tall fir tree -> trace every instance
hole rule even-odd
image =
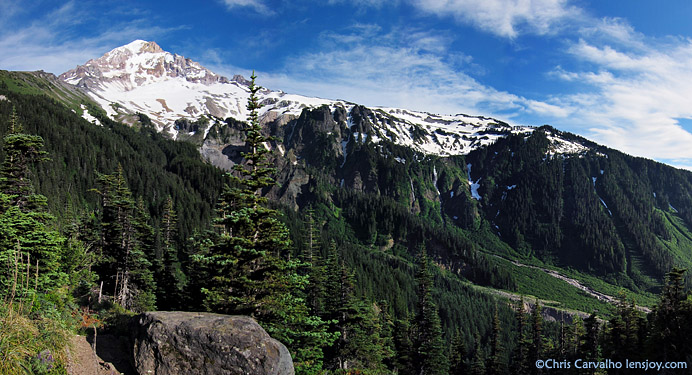
[[[150,219],[142,201],[136,204],[128,185],[121,165],[112,175],[99,175],[97,179],[98,187],[92,190],[101,196],[101,206],[98,229],[100,233],[98,261],[96,270],[104,282],[105,290],[113,290],[113,301],[128,309],[143,311],[155,309],[155,294],[156,284],[153,277],[150,260],[153,256],[153,229],[149,223]]]
[[[580,349],[579,354],[585,361],[598,361],[602,359],[600,341],[601,325],[597,317],[596,312],[593,312],[589,317],[584,320],[585,335]],[[591,373],[595,373],[595,369],[588,372]]]
[[[412,324],[413,318],[412,316],[405,319],[399,319],[394,322],[394,326],[393,341],[396,354],[394,361],[397,373],[403,375],[417,375],[415,363],[416,359],[416,354],[414,349]]]
[[[14,107],[10,117],[9,132],[3,139],[3,149],[5,156],[0,173],[0,191],[9,196],[11,204],[17,206],[24,212],[28,211],[45,210],[46,198],[35,194],[30,176],[30,167],[36,163],[48,160],[47,153],[43,149],[44,142],[42,137],[23,133],[23,127]]]
[[[687,270],[679,268],[673,268],[666,276],[666,283],[661,293],[659,302],[655,307],[649,317],[651,332],[649,343],[649,349],[650,358],[662,361],[680,361],[692,359],[692,329],[689,324],[692,314],[689,293],[685,288],[684,274]]]
[[[466,357],[466,347],[464,341],[464,337],[460,330],[454,333],[451,345],[449,358],[450,362],[450,374],[467,374]]]
[[[175,210],[172,197],[168,195],[165,201],[160,225],[161,253],[157,256],[156,265],[157,284],[159,288],[157,295],[158,307],[164,309],[173,309],[180,306],[184,296],[184,292],[187,284],[187,277],[183,271],[178,253],[178,219],[176,210]]]
[[[379,315],[385,314],[373,305],[355,294],[355,282],[353,274],[340,259],[337,252],[336,246],[333,242],[329,248],[328,260],[326,265],[327,273],[327,287],[330,292],[327,296],[325,302],[325,320],[331,322],[330,330],[338,336],[337,340],[325,352],[328,362],[328,367],[335,370],[350,371],[365,371],[373,373],[387,373],[385,362],[389,360],[393,354],[388,344],[389,338],[381,324],[388,324],[381,320]]]
[[[430,375],[447,374],[449,370],[449,363],[446,354],[446,347],[442,335],[442,330],[441,323],[436,304],[433,299],[432,291],[434,286],[432,273],[430,269],[430,265],[425,248],[421,247],[418,257],[418,270],[416,276],[418,299],[418,311],[416,319],[417,329],[415,342],[418,373],[424,375]]]
[[[530,373],[529,354],[529,349],[531,341],[528,335],[528,329],[527,314],[523,295],[515,307],[515,315],[517,323],[517,344],[515,347],[512,359],[512,373],[519,375],[525,375]]]
[[[488,359],[488,364],[487,369],[488,375],[500,375],[506,373],[506,371],[503,354],[503,348],[501,330],[497,303],[495,305],[492,323],[492,328],[490,344],[490,355]]]
[[[473,357],[471,363],[470,375],[486,375],[486,368],[485,363],[486,361],[485,354],[482,347],[480,338],[477,333],[474,337],[476,344]]]
[[[300,258],[303,266],[301,270],[303,275],[308,275],[309,279],[309,283],[306,289],[306,297],[307,303],[313,315],[320,316],[324,315],[325,309],[324,304],[327,297],[326,281],[327,277],[325,264],[321,256],[320,231],[318,224],[315,219],[315,213],[311,206],[306,210],[307,216],[305,239],[306,246]]]
[[[66,275],[60,261],[63,250],[64,238],[49,228],[49,222],[54,218],[46,212],[46,197],[35,193],[30,174],[30,167],[39,162],[46,160],[42,137],[24,133],[14,107],[10,117],[9,132],[3,139],[3,148],[5,155],[0,172],[0,263],[2,267],[0,274],[0,288],[6,298],[9,294],[13,297],[18,296],[19,289],[23,284],[24,294],[51,290],[66,282]],[[29,270],[31,270],[33,281],[29,282]],[[25,280],[17,280],[22,274]]]
[[[531,369],[531,364],[534,364],[538,360],[542,358],[544,347],[543,325],[542,308],[536,299],[534,307],[531,313],[531,340],[528,352],[528,365]],[[536,369],[536,372],[541,373],[541,369]]]
[[[262,134],[257,111],[260,107],[256,94],[262,88],[255,85],[256,75],[252,74],[250,86],[250,96],[248,101],[249,121],[245,129],[244,161],[234,166],[234,173],[229,174],[230,184],[225,187],[219,199],[215,224],[218,231],[212,240],[213,244],[206,254],[199,254],[198,260],[214,268],[211,282],[203,291],[207,307],[213,311],[250,315],[267,323],[278,318],[277,314],[281,311],[282,296],[291,294],[292,289],[303,287],[306,278],[288,278],[283,275],[295,273],[296,263],[285,260],[282,256],[288,252],[290,244],[287,228],[278,220],[279,212],[267,207],[267,199],[262,194],[263,189],[272,186],[274,169],[267,160],[268,151],[263,144],[271,139]]]
[[[261,107],[257,95],[261,88],[255,84],[254,71],[249,86],[250,94],[247,105],[249,122],[244,129],[245,139],[243,162],[234,166],[234,173],[229,174],[230,185],[225,187],[219,199],[215,224],[217,230],[195,256],[195,260],[202,266],[209,277],[203,290],[204,303],[209,310],[222,313],[249,315],[257,319],[270,335],[286,344],[292,352],[297,374],[312,374],[321,371],[323,355],[322,348],[333,342],[333,335],[329,334],[325,323],[318,317],[310,314],[304,298],[304,290],[308,282],[308,276],[298,274],[298,262],[288,259],[291,245],[286,226],[279,220],[279,211],[269,208],[263,190],[274,184],[273,175],[275,171],[268,159],[269,150],[264,145],[272,139],[263,134],[259,121],[258,111]]]

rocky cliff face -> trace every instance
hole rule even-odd
[[[134,360],[137,371],[141,374],[165,375],[294,375],[294,369],[290,354],[285,346],[268,335],[254,320],[249,317],[187,312],[148,312],[134,318],[131,324],[131,336],[134,342]]]

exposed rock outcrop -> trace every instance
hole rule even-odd
[[[218,374],[231,375],[294,375],[294,369],[290,354],[285,346],[268,335],[252,318],[241,316],[233,316],[205,313],[179,312],[148,312],[133,318],[131,325],[131,331],[134,347],[134,360],[137,371],[141,374],[164,375],[214,375]]]

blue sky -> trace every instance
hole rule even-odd
[[[255,68],[262,86],[307,95],[346,100],[372,106],[394,106],[437,113],[493,116],[514,124],[533,125],[550,124],[634,155],[647,157],[692,170],[692,22],[692,2],[686,1],[493,0],[298,0],[118,1],[0,1],[0,70],[43,70],[59,74],[134,39],[154,40],[164,49],[190,58],[223,75],[244,74]]]

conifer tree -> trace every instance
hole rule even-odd
[[[14,108],[10,117],[9,131],[3,140],[3,149],[5,156],[0,173],[0,191],[10,197],[10,204],[15,205],[25,212],[29,210],[45,209],[45,197],[33,194],[33,188],[30,177],[30,166],[38,162],[47,160],[47,153],[42,150],[44,142],[42,137],[23,133],[23,127]]]
[[[405,375],[416,375],[414,346],[412,338],[413,334],[411,324],[413,317],[401,320],[396,320],[394,323],[393,341],[396,354],[394,361],[398,374]]]
[[[610,320],[606,332],[606,341],[604,345],[604,353],[609,353],[606,357],[617,361],[632,360],[638,359],[642,354],[641,346],[642,342],[639,337],[641,324],[639,314],[635,307],[634,300],[629,301],[625,293],[621,291],[619,297],[617,312]]]
[[[53,217],[45,212],[46,197],[34,193],[29,170],[33,164],[47,159],[43,150],[43,139],[39,136],[24,134],[14,107],[9,125],[10,131],[3,139],[3,148],[5,155],[0,172],[0,266],[0,289],[6,298],[7,294],[18,296],[18,287],[24,286],[24,292],[48,291],[65,282],[67,276],[60,265],[61,247],[65,238],[48,228],[48,223]],[[35,276],[31,284],[28,279],[28,272],[22,272],[26,281],[18,283],[19,263],[28,270],[34,270]]]
[[[529,359],[528,364],[530,366],[538,360],[542,358],[544,348],[543,337],[543,319],[541,313],[542,309],[537,300],[535,301],[533,310],[531,314],[531,326],[532,338],[528,355]],[[541,372],[539,368],[538,372]]]
[[[450,360],[450,374],[463,374],[467,373],[465,362],[466,356],[466,348],[463,335],[459,330],[454,335],[452,341],[449,358]]]
[[[324,306],[327,293],[326,284],[327,275],[326,267],[322,258],[320,248],[320,231],[316,222],[314,209],[311,206],[307,211],[307,226],[305,239],[307,247],[300,258],[305,269],[303,273],[309,275],[309,283],[306,289],[307,301],[312,313],[317,316],[323,316],[325,308]]]
[[[248,102],[249,122],[245,128],[245,150],[242,154],[244,161],[234,166],[234,173],[229,175],[230,185],[225,187],[219,199],[215,224],[217,231],[201,251],[194,257],[210,277],[203,289],[205,305],[209,310],[222,313],[249,315],[257,319],[270,335],[285,344],[292,352],[297,374],[310,374],[320,372],[322,365],[322,348],[333,342],[333,336],[326,332],[326,324],[318,317],[310,315],[304,299],[304,290],[308,280],[307,276],[297,274],[298,262],[288,259],[291,245],[286,226],[280,221],[278,211],[267,207],[267,200],[262,191],[274,184],[273,175],[275,171],[267,157],[269,151],[264,144],[272,139],[262,134],[258,114],[260,106],[257,94],[261,88],[255,84],[254,71],[249,85],[250,95]]]
[[[471,363],[471,367],[470,374],[473,375],[486,375],[485,356],[482,349],[480,337],[477,333],[475,336],[476,347],[474,351],[474,355]]]
[[[490,356],[488,359],[488,364],[487,369],[489,375],[498,375],[506,373],[504,361],[503,361],[501,329],[498,312],[497,304],[496,303],[493,316],[491,337],[490,344]]]
[[[515,313],[518,329],[517,328],[518,341],[514,353],[512,361],[513,363],[512,372],[519,375],[524,375],[530,373],[529,352],[530,340],[528,336],[528,332],[527,315],[525,307],[524,297],[522,296],[515,309]]]
[[[149,258],[153,256],[153,229],[150,224],[149,215],[141,200],[137,205],[127,184],[122,167],[120,165],[113,175],[99,175],[97,180],[98,186],[92,190],[101,196],[99,259],[97,273],[103,278],[105,290],[112,290],[114,302],[118,303],[125,308],[140,311],[150,310],[155,307],[155,298],[154,291],[156,286],[151,269],[151,263]]]
[[[692,357],[692,329],[690,325],[691,312],[689,294],[685,289],[684,275],[687,270],[679,268],[673,268],[666,276],[666,283],[661,293],[660,301],[655,307],[649,317],[651,327],[650,348],[650,357],[663,361],[676,361],[687,360],[686,356]]]
[[[145,311],[153,309],[156,305],[156,298],[155,296],[156,284],[154,277],[152,264],[155,256],[154,251],[154,230],[151,224],[151,218],[147,209],[141,197],[138,197],[133,216],[134,242],[130,256],[128,257],[126,267],[132,280],[131,291],[132,296],[131,309],[135,311]]]
[[[384,364],[393,354],[387,344],[387,338],[381,325],[381,321],[374,304],[370,304],[364,299],[355,295],[355,283],[353,274],[339,258],[333,242],[330,247],[327,265],[327,284],[329,292],[325,302],[325,320],[332,322],[331,331],[338,334],[338,338],[331,347],[326,350],[326,356],[329,361],[329,367],[340,370],[349,370],[372,371],[376,373],[382,373],[386,371]]]
[[[266,207],[267,201],[261,190],[274,184],[273,170],[267,160],[268,150],[262,145],[271,139],[262,134],[257,112],[260,107],[256,94],[262,88],[254,84],[256,76],[252,74],[250,86],[250,97],[248,102],[249,122],[245,129],[246,136],[244,162],[234,166],[235,174],[229,174],[232,186],[226,186],[219,200],[215,225],[219,229],[208,254],[200,254],[197,259],[214,268],[211,283],[203,290],[207,307],[214,311],[250,315],[266,323],[278,319],[277,313],[281,311],[283,296],[290,295],[291,289],[300,288],[305,282],[305,278],[292,278],[285,276],[294,273],[297,265],[281,258],[288,252],[290,243],[287,229],[278,219],[278,211]]]
[[[566,336],[566,355],[568,359],[573,359],[580,358],[580,351],[582,347],[584,339],[586,335],[586,330],[584,326],[584,323],[580,316],[575,316],[571,325],[568,329]]]
[[[581,355],[584,360],[595,361],[601,359],[601,349],[599,341],[600,333],[600,324],[597,318],[596,312],[593,312],[589,317],[584,320],[585,334],[579,354]]]
[[[447,374],[449,369],[449,363],[445,353],[446,349],[442,335],[441,321],[439,317],[437,308],[433,300],[432,292],[433,286],[433,279],[428,258],[425,249],[421,248],[418,257],[418,268],[416,279],[418,286],[418,313],[416,318],[417,328],[417,332],[415,344],[419,373],[425,375]]]
[[[174,208],[172,196],[168,195],[164,204],[160,227],[161,247],[160,259],[157,260],[157,277],[159,289],[158,296],[159,308],[168,309],[179,306],[187,283],[187,277],[183,271],[178,255],[177,238],[178,230],[177,226],[178,222],[177,214]]]

